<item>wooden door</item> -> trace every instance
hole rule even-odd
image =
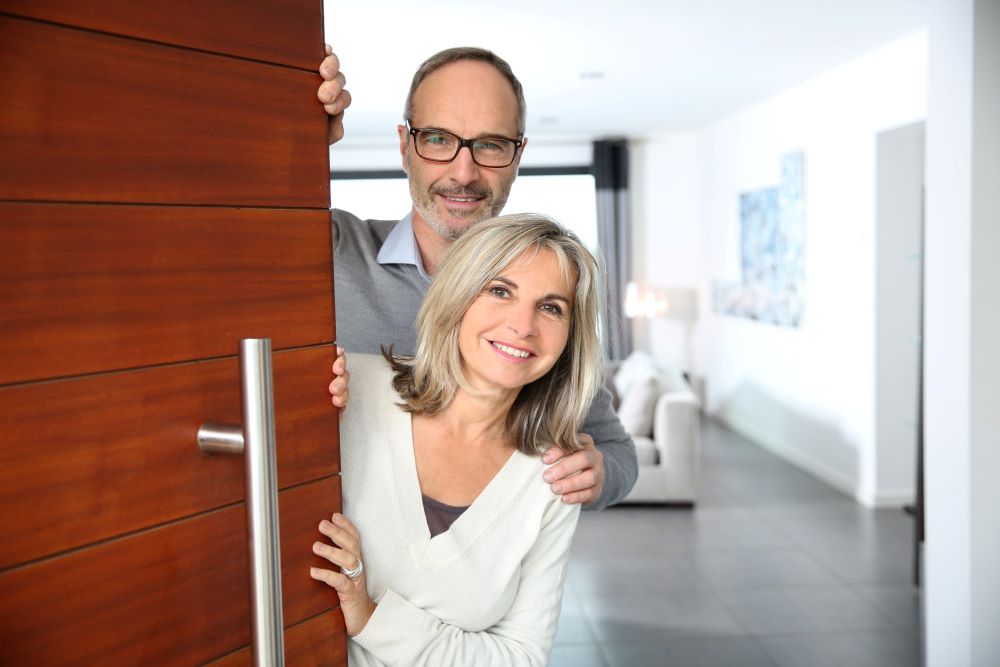
[[[200,454],[194,435],[203,421],[240,422],[238,339],[273,339],[285,644],[288,665],[345,664],[345,635],[335,593],[307,576],[318,520],[340,506],[337,418],[326,393],[334,339],[326,118],[315,98],[323,42],[321,0],[147,0],[0,0],[0,472],[0,665],[249,664],[251,658],[243,460]]]

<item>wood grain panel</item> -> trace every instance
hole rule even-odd
[[[341,498],[341,480],[339,476],[283,491],[280,496],[282,588],[284,623],[286,627],[339,606],[339,601],[335,590],[309,576],[310,567],[330,567],[330,562],[313,554],[312,546],[315,541],[325,539],[317,528],[321,520],[342,509]]]
[[[5,638],[0,644],[0,665],[130,664],[185,665],[200,663],[229,654],[249,644],[249,610],[244,506],[237,506],[5,573],[0,576],[0,624]],[[322,516],[339,508],[339,478],[332,478],[284,491],[279,498],[286,609],[309,609],[307,616],[285,612],[286,627],[331,609],[336,602],[336,593],[308,577],[308,566],[322,562],[310,553],[300,554],[307,535],[317,534],[315,528]],[[311,516],[307,523],[297,518]]]
[[[4,64],[0,71],[0,179],[0,199],[93,202],[245,205],[328,208],[327,118],[314,93],[321,80],[317,74],[7,17],[0,16],[0,44],[4,44]]]
[[[330,225],[328,211],[275,210],[178,207],[14,204],[0,204],[0,304],[0,327],[7,341],[0,348],[0,384],[235,354],[241,338],[271,337],[275,349],[333,341],[333,318]]]
[[[347,637],[342,612],[338,608],[287,630],[285,637],[285,653],[287,665],[306,665],[320,667],[333,667],[346,665],[347,657]],[[251,658],[250,651],[246,650],[246,655]]]
[[[339,609],[335,609],[286,629],[284,638],[286,664],[292,666],[333,667],[345,664],[347,648],[346,629]],[[253,664],[251,651],[249,647],[210,663],[211,667],[249,667]]]
[[[0,503],[4,516],[4,536],[0,543],[0,568],[237,502],[244,498],[244,462],[241,456],[203,455],[196,445],[196,431],[203,421],[241,422],[238,360],[228,359],[0,389],[0,428],[5,442],[0,450]],[[284,488],[339,471],[339,440],[337,417],[326,392],[333,355],[332,346],[274,353],[273,364],[279,485]]]
[[[0,10],[23,16],[177,45],[289,65],[315,70],[324,56],[322,6],[314,0],[181,0],[145,0],[141,2],[123,2],[119,0],[88,0],[83,12],[77,0],[2,0]]]

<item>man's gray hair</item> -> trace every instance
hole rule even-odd
[[[423,62],[414,75],[406,100],[404,110],[404,120],[411,123],[414,115],[413,98],[416,90],[426,77],[435,71],[448,64],[460,61],[476,61],[488,63],[506,78],[511,85],[517,101],[517,114],[518,138],[523,137],[525,130],[526,103],[522,86],[507,62],[491,51],[476,47],[455,47],[438,52]]]

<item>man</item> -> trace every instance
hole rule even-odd
[[[378,353],[380,345],[393,346],[396,353],[411,354],[415,351],[415,318],[440,259],[450,244],[472,225],[500,213],[508,197],[524,147],[525,104],[522,88],[507,63],[491,52],[474,48],[447,49],[429,58],[415,73],[404,109],[405,123],[397,127],[403,168],[407,175],[414,208],[400,221],[364,221],[345,211],[333,211],[334,257],[338,342],[351,352]],[[636,480],[637,466],[634,445],[613,412],[609,393],[603,390],[592,405],[580,437],[587,447],[567,457],[551,448],[542,459],[553,464],[544,475],[566,503],[584,503],[587,509],[601,509],[624,498]],[[331,118],[330,143],[343,137],[343,114],[351,100],[336,56],[329,47],[319,73],[325,78],[317,94]],[[335,404],[342,404],[335,395],[344,387],[343,378],[331,384]],[[334,366],[335,374],[344,372],[342,361]]]

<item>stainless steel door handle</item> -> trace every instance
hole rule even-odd
[[[251,592],[252,646],[254,665],[261,666],[284,666],[283,625],[277,478],[276,471],[276,447],[271,356],[271,339],[241,339],[240,344],[240,363],[243,425],[236,425],[207,422],[199,428],[197,438],[199,447],[207,453],[244,454],[246,471],[246,509]]]

